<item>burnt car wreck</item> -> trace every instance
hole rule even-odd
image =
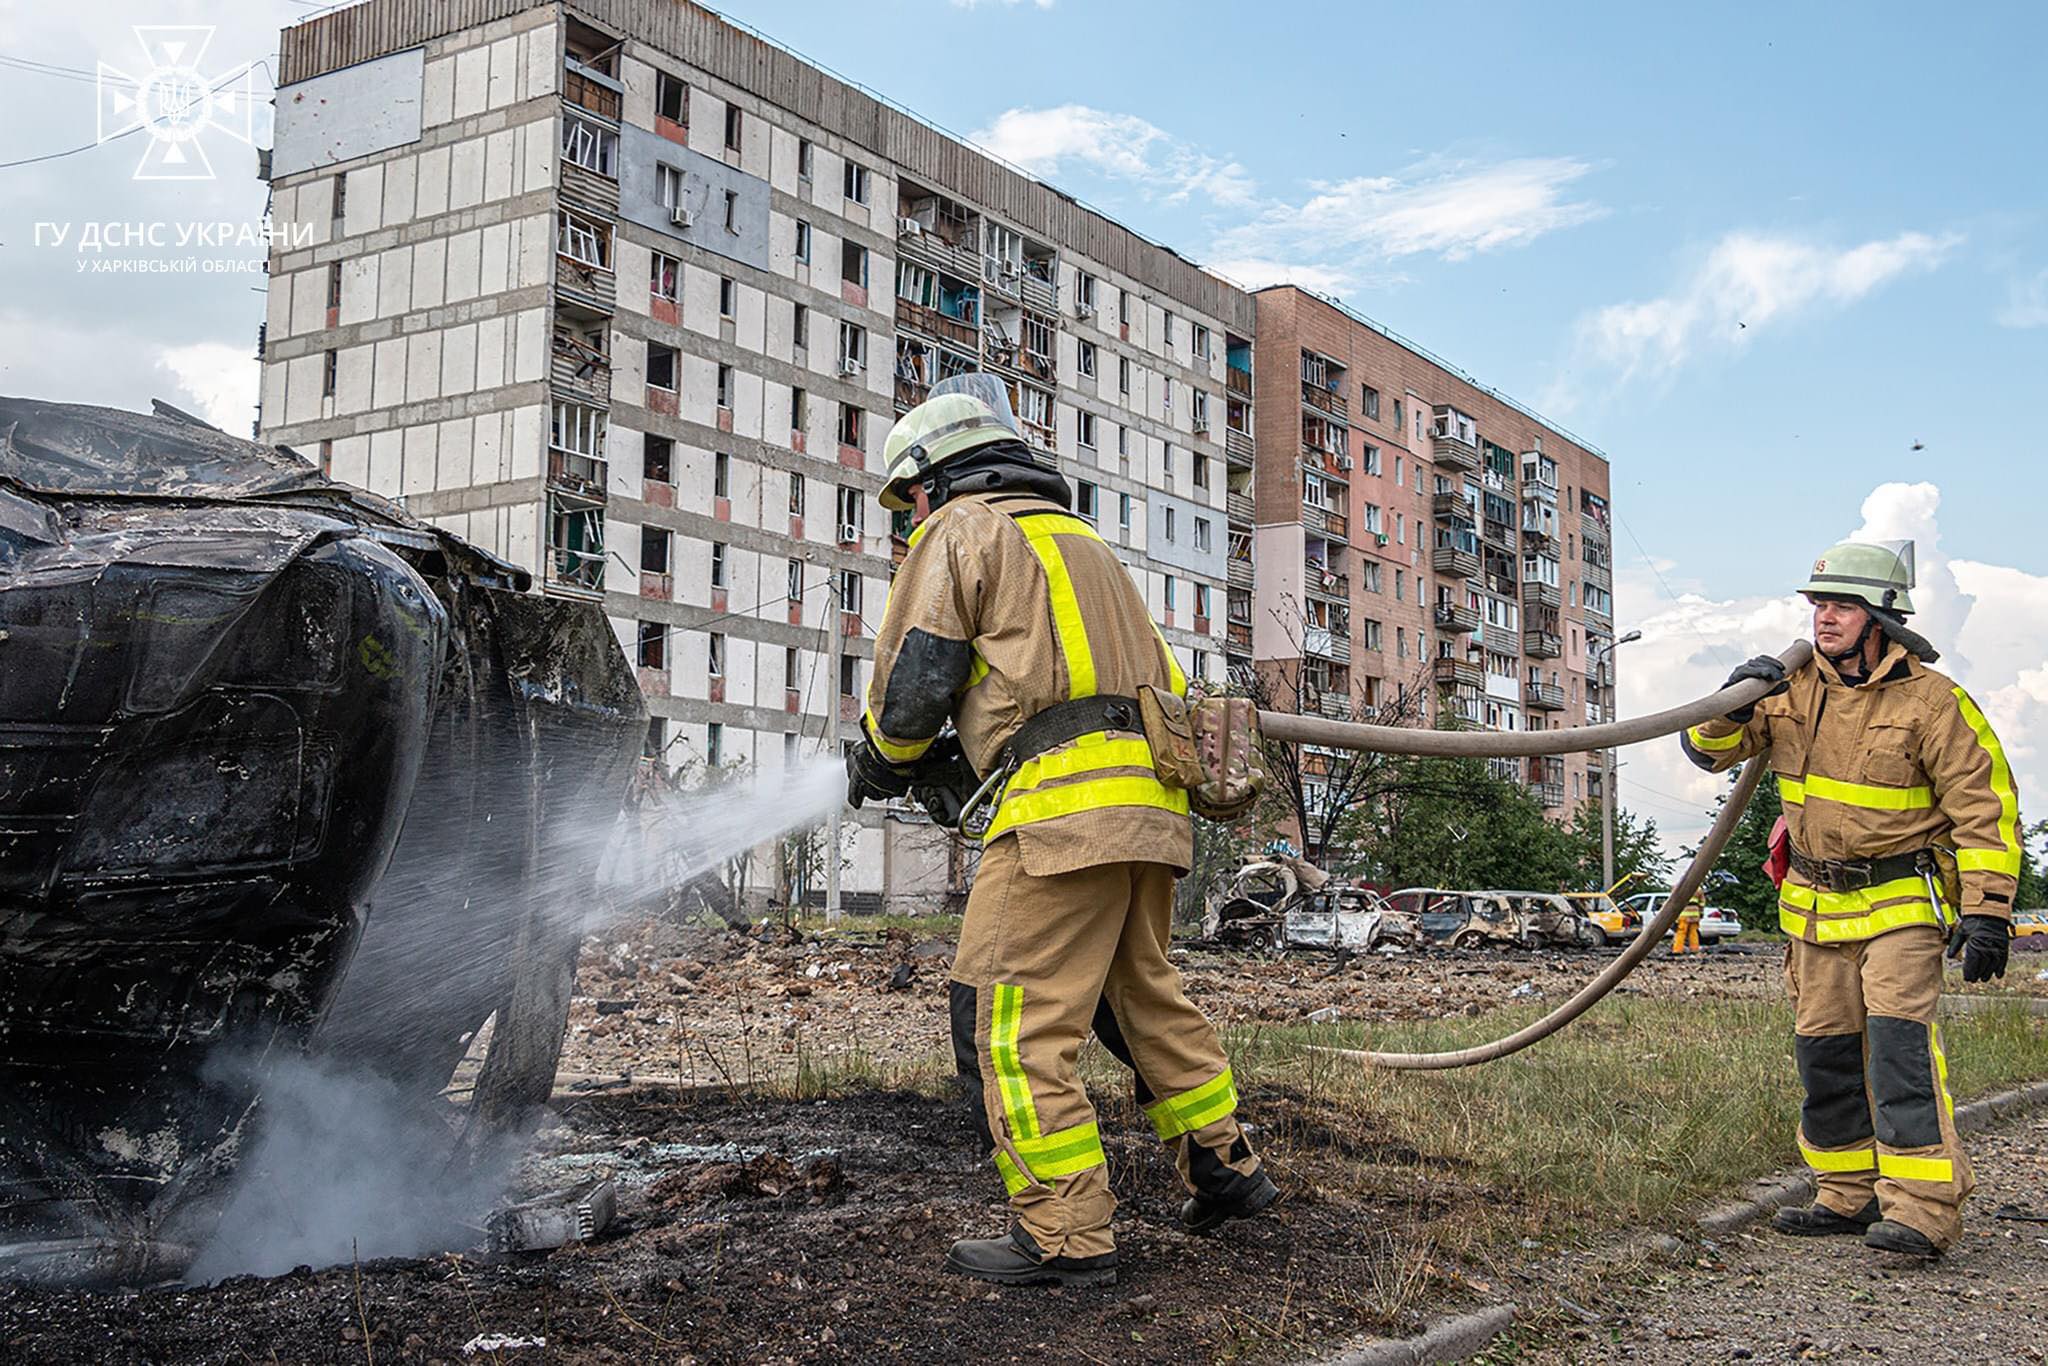
[[[431,1103],[486,1020],[495,1019],[467,1122],[512,1126],[550,1094],[600,833],[624,800],[646,721],[636,683],[598,605],[536,596],[525,573],[371,495],[329,482],[296,453],[236,439],[160,406],[155,416],[0,397],[0,1274],[64,1281],[175,1277],[205,1239],[239,1157],[261,1125],[264,1062],[290,1056],[343,1056]],[[226,1050],[252,1065],[220,1067]]]

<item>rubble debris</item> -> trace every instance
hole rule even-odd
[[[617,1191],[610,1178],[594,1178],[572,1189],[552,1192],[493,1212],[486,1220],[488,1250],[498,1253],[543,1251],[592,1240],[610,1224],[616,1213]]]
[[[463,1345],[460,1350],[464,1356],[527,1348],[546,1349],[549,1339],[545,1336],[517,1337],[501,1333],[479,1333]]]

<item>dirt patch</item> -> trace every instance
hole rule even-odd
[[[954,1237],[995,1235],[1005,1224],[999,1189],[960,1102],[916,1093],[863,1093],[823,1102],[694,1096],[653,1088],[568,1102],[522,1178],[532,1188],[610,1169],[620,1187],[620,1221],[594,1245],[519,1257],[446,1256],[229,1281],[207,1289],[93,1293],[0,1289],[0,1355],[44,1361],[463,1360],[463,1346],[487,1335],[546,1340],[546,1348],[502,1349],[503,1360],[748,1362],[884,1356],[899,1360],[1207,1360],[1285,1356],[1407,1315],[1395,1274],[1442,1286],[1443,1270],[1394,1269],[1406,1245],[1400,1231],[1443,1209],[1354,1189],[1337,1149],[1354,1145],[1336,1117],[1283,1092],[1247,1097],[1289,1198],[1272,1214],[1208,1239],[1188,1236],[1177,1223],[1181,1193],[1168,1158],[1126,1098],[1104,1098],[1112,1181],[1124,1200],[1114,1223],[1123,1260],[1119,1284],[1102,1291],[1001,1290],[944,1274],[940,1259]]]

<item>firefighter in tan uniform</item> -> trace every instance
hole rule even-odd
[[[1764,655],[1737,669],[1729,681],[1759,677],[1780,685],[1751,709],[1694,727],[1682,737],[1686,755],[1711,772],[1760,755],[1775,773],[1792,846],[1778,911],[1788,944],[1785,974],[1794,1005],[1797,1065],[1805,1093],[1797,1142],[1819,1188],[1813,1206],[1780,1210],[1773,1226],[1792,1235],[1862,1234],[1871,1247],[1931,1258],[1955,1243],[1974,1180],[1955,1129],[1936,1014],[1945,941],[1970,983],[2004,975],[2021,850],[2018,795],[2011,768],[1983,713],[1963,688],[1926,666],[1939,655],[1909,626],[1912,549],[1850,542],[1829,548],[1802,589],[1813,605],[1814,659],[1788,677],[1779,661]]]
[[[1173,881],[1192,861],[1188,795],[1156,778],[1133,697],[1146,684],[1185,692],[1185,681],[1126,569],[1087,522],[1069,513],[1069,487],[1020,442],[1005,394],[968,378],[944,382],[888,435],[886,508],[929,507],[893,583],[878,634],[862,743],[849,756],[849,799],[886,798],[910,791],[949,719],[966,760],[998,799],[962,926],[951,986],[954,1046],[963,1074],[978,1078],[993,1149],[1013,1214],[1009,1237],[958,1241],[946,1259],[949,1271],[1006,1283],[1095,1284],[1115,1279],[1111,1194],[1094,1111],[1076,1071],[1076,1055],[1092,1024],[1137,1073],[1140,1099],[1159,1139],[1173,1145],[1189,1196],[1182,1219],[1197,1232],[1260,1211],[1279,1196],[1238,1126],[1232,1073],[1212,1025],[1187,998],[1167,955]]]

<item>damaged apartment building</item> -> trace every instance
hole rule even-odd
[[[909,528],[875,503],[887,428],[940,377],[977,368],[1003,377],[1029,442],[1074,484],[1077,509],[1119,550],[1191,678],[1250,666],[1254,637],[1253,298],[1173,253],[696,5],[659,0],[365,0],[284,30],[270,178],[280,243],[271,258],[259,434],[533,572],[537,592],[602,602],[647,696],[649,764],[777,770],[854,733],[887,584]],[[935,903],[963,884],[958,854],[911,814],[867,811],[856,824],[846,889],[902,908]]]

